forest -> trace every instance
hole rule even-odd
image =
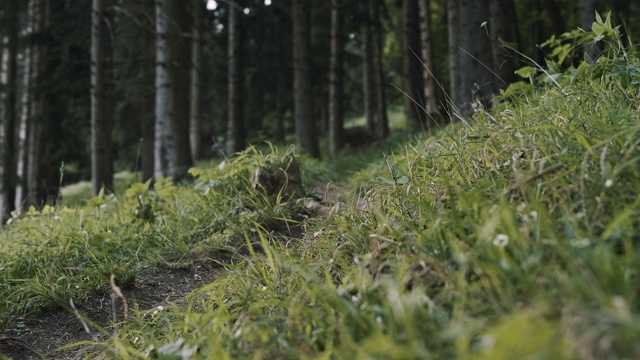
[[[142,180],[164,176],[182,178],[195,162],[239,152],[249,145],[268,141],[275,144],[294,143],[313,157],[337,155],[345,146],[359,146],[386,138],[391,130],[388,112],[395,109],[407,117],[401,126],[414,131],[427,131],[470,114],[474,107],[490,108],[491,98],[519,78],[514,71],[525,66],[546,65],[544,58],[551,50],[547,39],[567,32],[588,30],[596,11],[613,10],[613,18],[632,39],[640,37],[640,5],[629,1],[508,0],[456,1],[430,0],[306,1],[176,1],[89,1],[5,0],[0,7],[2,46],[1,131],[0,206],[2,215],[55,201],[61,185],[91,179],[95,195],[103,188],[112,192],[114,173],[126,170],[139,173]],[[564,58],[561,63],[574,63],[580,59]],[[364,116],[364,124],[348,120]],[[595,49],[587,53],[595,60]]]
[[[625,0],[1,0],[0,11],[0,359],[455,359],[640,359],[640,51],[640,2]]]

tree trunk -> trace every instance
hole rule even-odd
[[[171,126],[174,136],[176,166],[173,177],[181,177],[193,164],[191,153],[189,134],[190,117],[189,113],[190,107],[190,78],[192,68],[190,56],[191,44],[187,35],[191,29],[189,14],[189,3],[182,0],[167,0],[167,13],[169,17],[168,37],[169,53],[169,76],[171,80],[171,95],[173,99],[174,112],[171,118]]]
[[[636,2],[635,5],[635,18],[637,19],[635,23],[635,30],[634,35],[635,33],[635,38],[632,39],[635,44],[639,43],[640,41],[640,3]]]
[[[319,159],[320,153],[315,123],[312,112],[311,73],[310,19],[310,3],[306,0],[293,0],[293,45],[294,67],[294,112],[296,132],[296,142],[310,155]]]
[[[284,73],[284,69],[280,68],[277,71],[276,85],[275,108],[276,123],[275,142],[280,144],[284,142],[285,138],[285,100],[284,102],[286,83],[286,74]]]
[[[640,22],[640,18],[635,18],[637,19],[633,24],[631,21],[631,0],[613,0],[613,8],[615,24],[617,25],[621,25],[620,30],[621,37],[626,44],[624,45],[630,45],[635,43],[632,40],[634,27],[637,27],[639,22]]]
[[[1,163],[0,170],[0,221],[14,209],[16,179],[15,176],[16,167],[15,158],[15,130],[17,117],[16,109],[17,65],[17,45],[19,26],[18,17],[13,17],[7,20],[7,35],[3,42],[1,78],[0,82],[4,88],[2,95],[2,106],[3,110],[1,119],[2,123],[0,130],[1,136],[1,141],[0,148],[2,152],[0,159]],[[11,1],[6,12],[14,14],[18,12],[17,7],[17,1]]]
[[[329,151],[332,156],[336,156],[340,151],[343,145],[343,73],[344,43],[342,30],[343,26],[343,5],[342,0],[331,0],[331,45],[330,62],[329,85]]]
[[[193,21],[192,28],[191,59],[192,65],[191,69],[190,96],[190,124],[189,128],[191,151],[192,157],[194,160],[202,158],[203,153],[202,138],[201,105],[201,86],[200,82],[201,74],[202,23],[204,2],[199,0],[194,0],[192,6],[192,13]]]
[[[366,129],[368,134],[373,138],[375,138],[376,128],[376,92],[374,88],[375,81],[374,68],[373,33],[372,19],[369,10],[369,3],[375,0],[367,0],[364,6],[365,19],[362,27],[363,47],[363,87],[364,109],[366,121]]]
[[[432,125],[437,124],[437,113],[436,86],[434,77],[435,71],[435,65],[432,54],[431,27],[431,21],[430,0],[418,0],[420,19],[421,58],[422,64],[423,83],[424,89],[423,93],[424,99],[424,109],[426,112],[426,118],[425,125],[430,132]]]
[[[459,77],[456,81],[459,88],[452,90],[458,98],[455,104],[461,116],[470,116],[475,106],[480,105],[487,109],[488,102],[493,91],[493,75],[489,69],[493,69],[493,60],[490,51],[486,51],[491,47],[490,40],[483,25],[489,18],[488,0],[459,0],[457,24],[449,24],[450,30],[452,26],[458,29],[457,39],[458,47],[454,49],[452,56],[457,64],[457,74],[452,75]]]
[[[25,206],[41,206],[47,198],[44,190],[46,179],[40,179],[41,170],[42,166],[41,161],[43,145],[42,128],[42,123],[44,102],[41,94],[38,90],[38,85],[37,81],[44,71],[45,48],[42,44],[32,46],[30,80],[32,87],[28,124],[27,156],[25,173],[27,196],[25,199]],[[44,0],[36,0],[34,4],[33,32],[38,33],[48,25],[48,2]]]
[[[528,5],[529,15],[532,19],[529,28],[530,39],[532,46],[531,50],[532,58],[536,64],[543,65],[544,59],[544,54],[539,45],[545,41],[545,37],[543,31],[543,19],[542,14],[543,10],[539,0],[527,0]]]
[[[380,17],[380,8],[385,5],[383,0],[374,0],[369,2],[369,6],[370,13],[373,20],[373,28],[372,37],[374,86],[375,92],[376,108],[375,117],[376,129],[375,133],[377,138],[381,139],[387,137],[389,133],[389,122],[386,109],[386,98],[384,90],[387,83],[384,79],[384,71],[382,59],[383,46],[382,25]]]
[[[564,19],[561,14],[560,9],[556,1],[557,0],[542,0],[543,5],[551,22],[552,27],[555,35],[559,35],[566,32],[566,25]],[[593,1],[591,0],[586,0],[587,1]],[[584,2],[584,0],[580,0]]]
[[[110,33],[113,23],[112,18],[109,14],[109,7],[114,4],[108,0],[93,0],[91,58],[91,132],[92,166],[91,170],[92,178],[92,189],[95,197],[103,187],[107,192],[113,192],[113,166],[111,154],[112,144],[113,113],[112,92],[112,62],[113,50]]]
[[[586,31],[590,31],[595,20],[595,10],[596,0],[580,0],[580,16],[581,28]],[[595,62],[599,56],[597,47],[589,44],[584,44],[584,59],[589,63]]]
[[[143,52],[139,67],[139,70],[142,75],[141,94],[142,98],[140,124],[141,140],[140,148],[141,166],[141,176],[143,182],[148,180],[154,178],[155,136],[155,104],[156,96],[155,77],[156,60],[155,17],[146,17],[144,24],[146,25],[144,31],[140,34],[143,45]],[[140,1],[140,6],[144,8],[143,12],[152,13],[154,5],[152,1]]]
[[[462,103],[463,96],[461,90],[460,82],[461,80],[459,71],[460,61],[459,48],[460,44],[459,40],[460,36],[458,24],[459,24],[460,10],[460,0],[447,0],[447,19],[448,41],[449,69],[449,97],[448,101],[450,121],[454,121],[456,117],[455,115],[457,106]]]
[[[422,51],[421,48],[420,17],[418,5],[418,0],[403,0],[403,28],[404,32],[403,71],[405,87],[404,92],[404,100],[405,112],[408,122],[412,129],[417,130],[423,130],[424,109],[424,86],[422,74],[423,68],[421,58]]]
[[[246,145],[243,106],[243,79],[242,38],[242,22],[243,10],[237,1],[229,1],[228,47],[228,112],[228,137],[227,150],[232,153],[242,151]]]
[[[155,113],[154,176],[157,181],[159,177],[168,176],[176,176],[177,159],[172,128],[174,112],[174,103],[172,93],[172,79],[169,75],[170,60],[168,43],[169,21],[167,13],[167,2],[170,0],[155,0],[156,16],[156,67],[155,82],[156,90]]]
[[[491,47],[494,63],[494,71],[498,88],[503,89],[516,80],[515,77],[516,66],[513,60],[515,54],[502,44],[505,42],[513,44],[517,46],[519,42],[515,9],[513,0],[490,0],[490,20],[489,25],[491,33],[492,43]]]
[[[33,138],[31,134],[34,130],[34,81],[35,77],[34,73],[36,60],[35,47],[31,44],[27,44],[24,48],[22,56],[22,92],[20,102],[20,114],[18,134],[18,143],[16,169],[17,180],[16,185],[15,208],[21,212],[25,206],[29,205],[26,201],[32,201],[35,195],[29,185],[29,174],[33,174],[29,166],[29,159],[33,153],[33,144],[28,141]],[[29,0],[27,7],[27,15],[23,32],[24,36],[28,37],[34,33],[37,25],[38,0]]]

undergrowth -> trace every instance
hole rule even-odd
[[[377,148],[377,161],[360,169],[343,182],[351,190],[327,217],[306,214],[300,202],[261,199],[250,191],[251,170],[257,165],[282,162],[293,150],[274,150],[264,154],[251,149],[218,167],[192,169],[196,185],[175,187],[169,180],[160,180],[152,191],[147,184],[133,184],[124,197],[98,196],[81,209],[47,208],[17,218],[1,233],[0,292],[2,314],[21,314],[71,298],[80,301],[93,292],[105,290],[111,272],[122,282],[130,281],[144,268],[173,262],[218,261],[226,270],[220,278],[190,294],[185,304],[164,307],[163,311],[140,309],[116,326],[107,342],[89,343],[114,358],[479,358],[640,358],[640,278],[640,221],[640,132],[639,100],[640,62],[632,49],[624,48],[609,20],[598,19],[591,34],[574,34],[578,41],[605,41],[605,52],[597,62],[559,71],[550,68],[524,71],[528,81],[514,85],[502,94],[502,104],[491,111],[478,111],[472,119],[446,127],[435,136],[415,139],[397,147]],[[281,235],[270,220],[303,228],[298,239]],[[306,173],[340,173],[303,158]],[[220,253],[237,253],[241,247],[246,250],[232,263],[221,260]]]

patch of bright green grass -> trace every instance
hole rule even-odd
[[[86,204],[86,201],[92,197],[92,186],[90,181],[82,181],[77,183],[72,184],[62,187],[61,191],[62,199],[62,204],[68,206],[73,206]],[[114,191],[118,194],[123,194],[128,187],[136,181],[137,175],[128,171],[122,171],[124,172],[119,172],[114,175]]]
[[[391,129],[405,129],[408,127],[406,118],[402,109],[394,108],[388,110],[389,125]],[[364,115],[363,116],[352,118],[345,121],[345,128],[362,128],[366,127],[366,119]]]

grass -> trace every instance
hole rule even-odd
[[[221,251],[232,252],[243,246],[250,250],[240,263],[224,263],[225,273],[217,280],[191,293],[185,306],[168,306],[161,312],[139,309],[113,329],[107,341],[91,344],[114,358],[470,358],[635,358],[640,356],[640,280],[639,198],[640,186],[639,60],[633,53],[606,53],[597,64],[532,77],[535,87],[520,83],[505,91],[501,105],[489,112],[479,111],[468,122],[451,125],[434,136],[381,145],[367,154],[344,154],[340,168],[359,158],[358,166],[350,172],[302,158],[305,174],[347,175],[348,193],[339,211],[327,217],[306,216],[298,203],[260,200],[250,191],[249,174],[256,165],[281,162],[292,149],[261,153],[251,148],[222,167],[193,169],[196,185],[176,187],[162,180],[153,192],[144,184],[133,184],[122,197],[96,197],[80,208],[47,208],[16,219],[0,235],[0,306],[0,314],[26,313],[55,304],[61,298],[83,299],[105,288],[111,273],[125,283],[146,267],[165,267],[168,260],[203,261]],[[285,241],[274,233],[274,222],[302,225],[302,238]],[[555,84],[544,81],[552,74]],[[64,269],[79,267],[77,274]]]
[[[77,183],[72,184],[62,187],[61,192],[63,205],[72,206],[86,205],[86,201],[91,197],[92,189],[91,181],[82,181]],[[128,171],[123,171],[115,174],[114,179],[114,191],[119,194],[123,194],[127,188],[136,181],[136,174]]]

